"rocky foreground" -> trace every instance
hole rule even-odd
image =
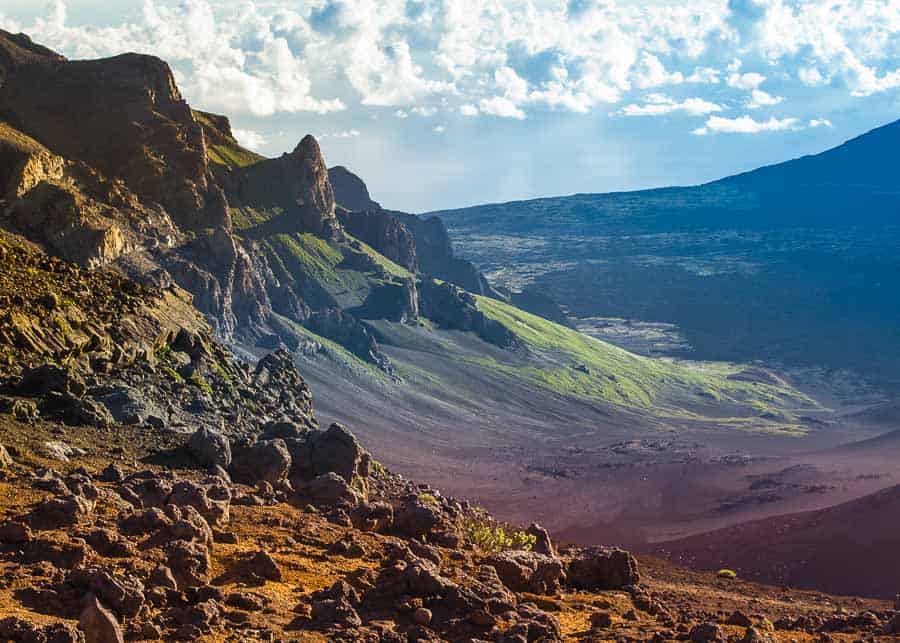
[[[209,328],[176,288],[158,290],[133,284],[115,273],[87,270],[47,256],[14,236],[0,236],[0,373],[0,640],[27,641],[215,640],[482,641],[641,640],[664,641],[884,640],[900,629],[900,617],[887,604],[782,590],[684,572],[649,559],[642,574],[634,556],[618,548],[559,548],[537,524],[521,531],[498,523],[477,507],[385,471],[343,426],[318,427],[308,388],[286,352],[274,352],[252,367],[237,360],[213,339]]]

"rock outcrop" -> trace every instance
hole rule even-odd
[[[423,273],[454,284],[472,293],[502,298],[491,286],[485,276],[469,261],[455,256],[450,238],[443,221],[437,217],[425,218],[412,214],[391,211],[390,213],[410,231],[415,239],[420,269]]]
[[[315,428],[309,390],[287,353],[274,353],[261,360],[254,371],[239,362],[213,339],[210,327],[191,305],[189,296],[175,286],[161,290],[133,283],[115,272],[86,270],[41,253],[0,232],[0,379],[0,400],[10,399],[0,407],[16,410],[23,419],[55,419],[70,425],[107,426],[116,423],[129,425],[206,427],[217,432],[224,423],[232,434],[252,434],[268,421],[282,419]]]
[[[409,231],[397,218],[382,210],[369,209],[356,211],[338,210],[339,221],[347,232],[376,249],[382,254],[404,268],[412,272],[418,272],[418,260],[414,236]]]
[[[58,56],[36,56],[32,49],[25,55],[12,54],[16,59],[12,65],[6,65],[5,79],[0,89],[0,111],[10,125],[41,142],[55,153],[65,158],[82,161],[107,176],[121,179],[143,200],[163,204],[179,227],[194,230],[209,227],[230,226],[226,204],[221,191],[211,180],[203,132],[177,88],[172,72],[165,62],[150,56],[127,54],[106,59],[86,61],[68,61]],[[11,39],[4,31],[0,38]]]
[[[323,154],[315,138],[308,134],[302,139],[291,153],[287,153],[276,159],[265,159],[236,174],[234,192],[229,194],[235,206],[249,205],[256,208],[280,212],[276,224],[279,229],[286,231],[307,231],[327,239],[340,239],[341,227],[335,212],[335,200]]]
[[[399,264],[422,274],[450,282],[476,294],[500,297],[485,278],[471,262],[454,256],[452,244],[443,221],[437,217],[424,218],[416,215],[385,209],[370,198],[367,187],[361,178],[344,167],[336,166],[329,170],[336,201],[346,212],[339,212],[340,219],[347,231],[361,239]]]
[[[335,196],[337,204],[342,208],[348,211],[377,211],[382,209],[379,203],[371,199],[367,186],[361,178],[343,166],[334,166],[328,170],[329,177]]]
[[[486,316],[478,309],[474,295],[448,282],[440,283],[428,280],[421,283],[419,287],[419,301],[421,314],[446,328],[474,332],[485,341],[506,348],[518,347],[518,339],[506,326]]]

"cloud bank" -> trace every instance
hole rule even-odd
[[[792,130],[799,116],[791,114],[795,95],[828,87],[859,98],[900,88],[900,4],[894,0],[706,0],[668,5],[592,0],[343,0],[211,2],[207,0],[145,0],[137,13],[108,26],[87,26],[70,21],[67,3],[57,0],[26,24],[17,24],[0,14],[0,27],[26,33],[71,57],[97,57],[129,50],[153,54],[170,61],[185,94],[192,102],[210,109],[257,116],[304,112],[327,114],[350,109],[387,109],[398,117],[447,115],[524,120],[538,112],[589,113],[598,109],[619,116],[707,118],[702,130],[736,134]],[[824,121],[824,115],[803,114],[803,121]],[[769,112],[750,118],[742,111]],[[248,146],[262,144],[247,135]]]

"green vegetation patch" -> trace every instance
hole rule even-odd
[[[197,374],[193,374],[188,378],[188,382],[192,385],[206,393],[212,394],[213,390],[211,386],[201,375]]]
[[[390,275],[406,279],[413,277],[413,274],[405,268],[396,263],[373,248],[364,242],[356,238],[351,235],[347,234],[349,238],[358,242],[362,250],[367,254]]]
[[[263,156],[251,151],[237,145],[214,144],[207,147],[209,160],[220,165],[224,165],[230,169],[249,167],[266,159]]]
[[[502,324],[518,336],[533,357],[524,364],[502,363],[492,358],[476,358],[484,367],[563,395],[645,410],[663,418],[726,421],[745,429],[773,428],[790,433],[805,433],[805,427],[795,421],[792,411],[822,409],[815,401],[786,384],[774,384],[733,380],[729,376],[742,370],[740,366],[720,363],[696,363],[640,356],[488,297],[477,297],[477,305],[486,316]]]
[[[507,550],[514,550],[531,551],[536,541],[536,536],[523,531],[510,529],[488,519],[472,519],[465,524],[464,535],[467,541],[482,553],[488,555]]]

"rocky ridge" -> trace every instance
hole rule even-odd
[[[372,200],[367,187],[362,179],[343,166],[336,166],[329,169],[329,177],[334,189],[336,201],[343,209],[339,213],[342,224],[353,234],[395,261],[415,272],[417,267],[422,273],[444,281],[448,281],[472,293],[503,298],[471,262],[455,256],[450,238],[443,221],[437,217],[424,218],[413,214],[384,209],[379,203]]]
[[[353,212],[337,207],[329,171],[317,140],[306,135],[291,152],[269,160],[239,146],[226,117],[191,109],[181,95],[168,65],[155,57],[129,54],[101,60],[71,61],[31,42],[27,36],[0,32],[0,203],[0,226],[35,242],[52,254],[89,268],[111,266],[136,280],[163,288],[175,285],[190,293],[218,336],[251,346],[281,344],[293,350],[309,341],[310,332],[336,342],[358,357],[387,371],[391,370],[365,320],[414,321],[429,289],[419,290],[416,283],[429,282],[434,274],[484,293],[486,285],[472,266],[463,280],[435,267],[432,256],[420,263],[415,237],[425,246],[431,242],[366,197],[373,210]],[[361,181],[346,171],[339,178],[341,188],[367,191]],[[439,249],[445,259],[453,255],[445,230]]]

